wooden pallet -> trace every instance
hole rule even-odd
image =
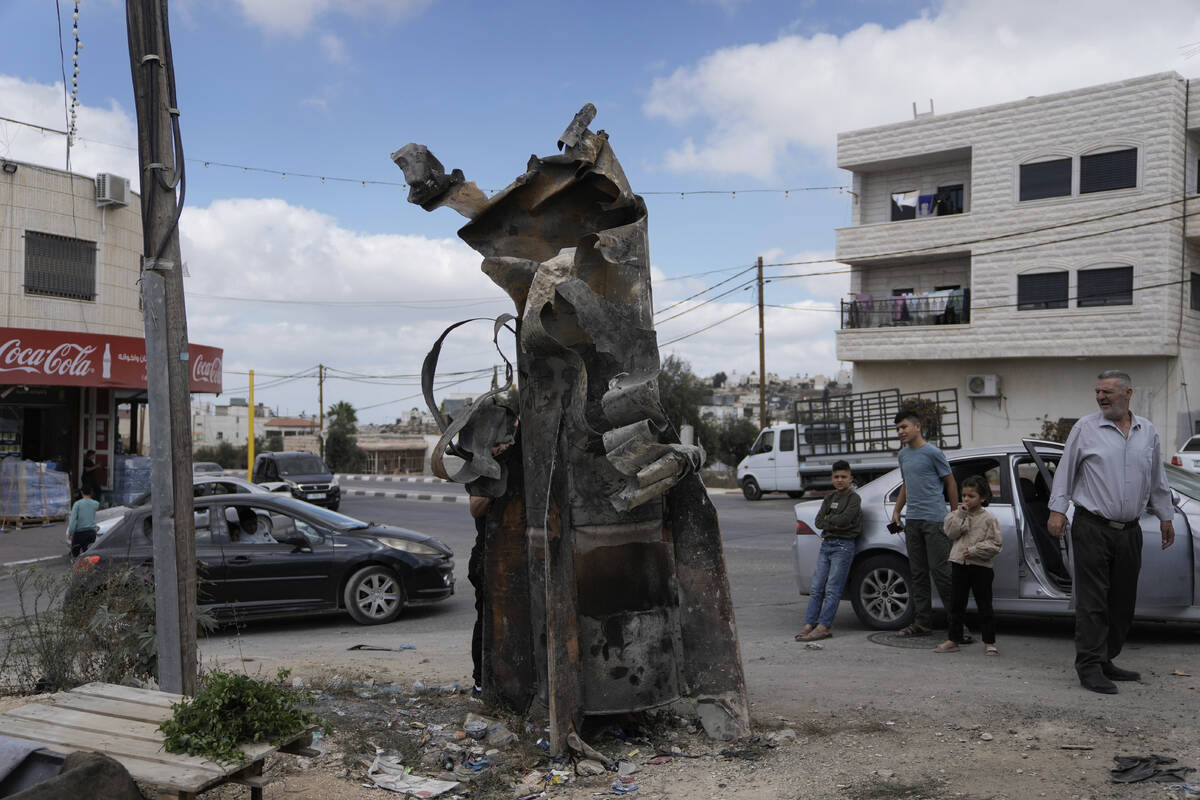
[[[65,521],[68,516],[60,514],[58,515],[53,515],[33,517],[0,517],[0,530],[10,529],[21,530],[28,527],[45,527]]]
[[[187,800],[204,790],[225,783],[236,783],[250,787],[252,800],[261,800],[267,781],[262,774],[265,757],[275,751],[312,755],[310,749],[312,727],[280,746],[265,744],[247,744],[241,748],[247,759],[243,764],[225,765],[200,757],[168,753],[164,748],[164,737],[157,727],[172,715],[172,704],[181,701],[181,695],[102,683],[91,683],[0,714],[0,728],[6,736],[28,740],[63,753],[83,750],[103,753],[120,762],[136,780]]]

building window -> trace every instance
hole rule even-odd
[[[1025,310],[1067,308],[1068,303],[1068,273],[1064,271],[1018,275],[1018,310]]]
[[[1019,199],[1023,201],[1071,195],[1071,169],[1072,161],[1069,157],[1020,165],[1020,178]]]
[[[1200,273],[1191,272],[1191,287],[1190,306],[1192,310],[1200,311]]]
[[[934,198],[934,208],[937,216],[960,214],[964,212],[963,195],[963,184],[939,186]]]
[[[900,192],[894,192],[891,196],[891,221],[911,220],[916,218],[917,207],[919,199],[919,190],[907,190]]]
[[[26,293],[84,300],[94,300],[96,283],[96,255],[97,247],[95,242],[50,234],[25,231],[25,268],[24,287]]]
[[[1133,277],[1131,266],[1084,270],[1078,272],[1077,307],[1088,307],[1114,305],[1132,305]]]
[[[1081,194],[1127,188],[1135,188],[1137,184],[1137,158],[1138,152],[1136,148],[1120,150],[1083,156],[1080,159],[1080,186],[1079,190]]]

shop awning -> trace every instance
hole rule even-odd
[[[30,329],[0,328],[0,385],[73,386],[146,389],[146,351],[144,338]],[[218,393],[222,391],[222,349],[189,343],[190,385],[191,392]]]

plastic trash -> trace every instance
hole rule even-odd
[[[636,784],[623,782],[621,779],[617,779],[611,784],[611,793],[622,795],[631,793],[637,791],[640,787]]]

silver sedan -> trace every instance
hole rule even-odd
[[[1047,530],[1049,491],[1063,445],[1031,439],[1012,445],[946,452],[958,483],[970,475],[982,475],[990,484],[993,496],[987,509],[999,520],[1004,536],[1004,551],[995,559],[994,606],[997,613],[1065,616],[1074,614],[1071,593],[1073,548],[1070,535],[1056,540]],[[915,616],[909,588],[909,571],[904,536],[887,530],[902,481],[898,469],[858,489],[862,500],[863,528],[843,597],[850,600],[859,619],[869,628],[895,630],[909,624]],[[1136,617],[1143,620],[1200,621],[1200,480],[1200,476],[1167,465],[1168,476],[1176,506],[1174,545],[1163,551],[1158,520],[1147,513],[1141,518],[1144,540]],[[814,524],[820,500],[796,503],[797,533],[793,547],[795,569],[800,594],[808,594],[821,538]],[[936,591],[933,605],[940,607]]]

